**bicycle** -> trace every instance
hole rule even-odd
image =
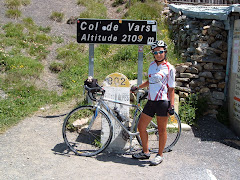
[[[66,117],[63,124],[62,130],[63,138],[68,147],[77,155],[84,156],[93,156],[98,154],[105,150],[111,142],[113,135],[113,119],[123,128],[122,132],[124,138],[125,135],[125,141],[127,138],[130,142],[129,149],[131,153],[134,150],[132,144],[134,138],[136,138],[140,146],[142,145],[139,133],[137,127],[140,115],[142,111],[140,104],[141,100],[146,99],[147,92],[142,93],[139,97],[137,104],[138,105],[125,103],[110,99],[104,98],[105,90],[96,83],[96,87],[91,87],[84,85],[85,90],[87,90],[88,97],[93,101],[96,102],[95,105],[86,105],[77,107],[70,112]],[[178,115],[175,111],[173,115],[169,117],[167,130],[168,134],[167,142],[164,151],[165,152],[171,151],[172,147],[176,144],[179,139],[181,132],[181,122]],[[149,136],[149,148],[150,152],[158,152],[158,130],[156,122],[153,118],[149,125],[147,129]],[[116,107],[110,108],[106,102],[109,102],[122,105],[123,106],[128,106],[132,108],[130,118],[123,116]]]

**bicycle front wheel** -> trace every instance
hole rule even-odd
[[[62,131],[64,140],[67,145],[72,151],[78,155],[83,156],[93,156],[101,152],[108,146],[111,141],[113,133],[113,129],[112,124],[108,116],[102,110],[97,108],[93,106],[80,106],[69,113],[65,119],[63,125]]]
[[[167,139],[164,151],[165,152],[171,151],[172,147],[176,144],[179,139],[181,132],[181,122],[179,117],[177,113],[175,111],[174,115],[170,116],[169,116],[168,120],[167,129]],[[149,150],[156,153],[158,152],[159,144],[159,136],[157,122],[156,118],[154,117],[150,123],[147,128],[148,136]],[[142,141],[141,140],[140,135],[137,135],[137,139],[140,145],[142,145]],[[140,118],[139,118],[137,123],[135,124],[138,124]],[[137,130],[137,125],[135,128],[136,132]]]

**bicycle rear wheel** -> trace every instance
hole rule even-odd
[[[175,111],[174,115],[170,116],[169,116],[168,120],[167,129],[167,141],[165,146],[164,151],[165,152],[171,151],[172,147],[176,144],[180,137],[181,131],[181,122],[179,117],[177,113]],[[149,151],[157,153],[158,152],[159,142],[158,126],[157,125],[156,118],[153,118],[153,119],[150,123],[147,128],[148,134]],[[137,139],[140,145],[142,145],[142,141],[141,140],[140,135],[137,135]],[[136,125],[135,129],[137,132],[137,125]],[[139,118],[137,123],[136,124],[138,124],[140,118]]]
[[[111,141],[113,133],[113,128],[110,120],[108,116],[100,109],[97,110],[95,106],[80,106],[69,113],[65,119],[63,124],[62,131],[64,140],[70,149],[78,155],[83,156],[93,156],[101,152],[108,146]]]

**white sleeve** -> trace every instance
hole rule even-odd
[[[171,88],[175,88],[175,68],[173,66],[169,66],[171,67],[169,71],[168,86]]]

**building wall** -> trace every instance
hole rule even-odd
[[[236,133],[240,136],[240,19],[234,21],[233,41],[232,52],[231,64],[230,71],[229,85],[228,96],[229,119],[232,127]]]

